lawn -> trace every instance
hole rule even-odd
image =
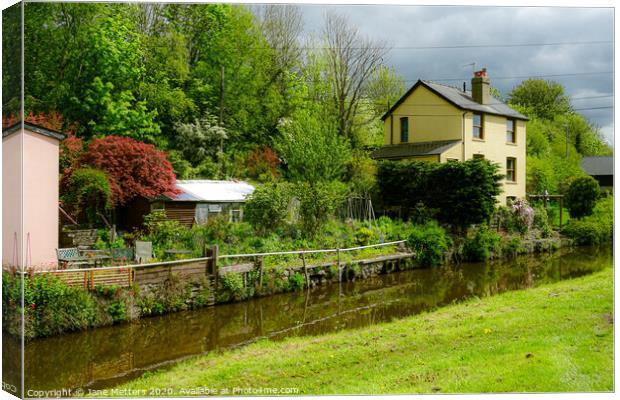
[[[493,297],[472,300],[401,320],[352,331],[343,331],[325,336],[292,338],[280,342],[262,341],[240,349],[190,359],[164,371],[151,373],[118,387],[122,395],[132,394],[127,389],[142,395],[204,395],[208,391],[223,394],[275,394],[261,388],[285,388],[284,394],[352,394],[421,393],[613,391],[613,274],[610,268],[592,275],[528,290],[509,292]]]

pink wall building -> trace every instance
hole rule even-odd
[[[58,208],[59,192],[59,142],[64,138],[62,134],[27,123],[20,123],[3,130],[2,150],[3,154],[2,193],[2,264],[23,267],[34,267],[38,269],[56,268],[56,249],[58,245],[59,212]]]

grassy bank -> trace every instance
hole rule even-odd
[[[394,322],[357,330],[316,337],[293,338],[280,342],[263,341],[237,350],[201,357],[183,362],[167,371],[151,373],[118,388],[136,390],[138,394],[187,395],[205,393],[195,390],[200,387],[220,390],[238,388],[297,388],[300,394],[484,392],[613,391],[613,276],[611,268],[593,275],[529,290],[510,292],[494,297],[474,300]],[[171,388],[162,392],[150,392],[154,388]]]

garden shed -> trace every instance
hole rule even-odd
[[[3,129],[2,136],[3,171],[2,182],[2,236],[3,264],[19,267],[56,268],[56,250],[58,243],[59,212],[58,208],[59,194],[59,143],[64,138],[63,134],[29,123],[18,122]]]
[[[153,199],[139,199],[133,203],[126,214],[127,227],[139,227],[142,223],[144,216],[153,211],[158,210],[164,211],[168,219],[177,221],[186,226],[205,223],[214,216],[225,216],[231,222],[241,221],[243,217],[243,206],[247,197],[254,191],[254,187],[245,181],[225,180],[178,180],[175,185],[179,193],[174,196],[163,196]]]

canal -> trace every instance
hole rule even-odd
[[[612,248],[593,248],[563,249],[558,252],[486,263],[469,263],[438,268],[412,270],[374,277],[366,280],[326,286],[307,291],[284,294],[197,310],[144,319],[131,323],[35,340],[26,344],[24,355],[26,376],[25,388],[36,390],[53,390],[65,388],[106,388],[139,376],[147,371],[166,367],[187,357],[244,345],[260,338],[280,339],[300,335],[318,335],[339,330],[362,327],[416,314],[475,296],[484,297],[507,291],[524,289],[546,283],[582,276],[612,266]],[[19,342],[3,332],[3,382],[17,382],[19,367]]]

